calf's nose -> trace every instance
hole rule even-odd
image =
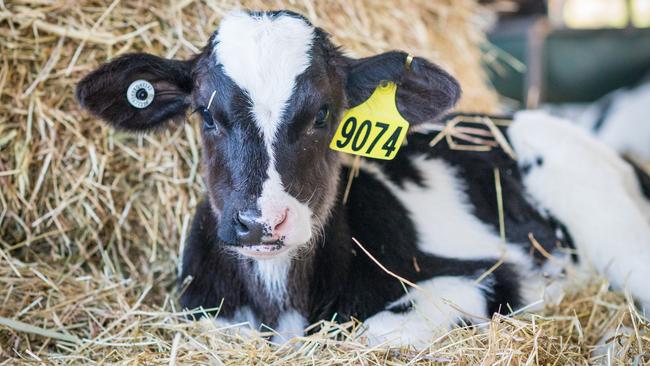
[[[258,221],[259,216],[255,211],[247,210],[238,212],[238,213],[235,219],[235,229],[238,241],[242,244],[255,245],[261,243],[264,235],[264,225]]]

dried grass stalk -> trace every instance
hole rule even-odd
[[[177,306],[175,285],[178,248],[187,236],[191,215],[202,194],[198,169],[200,144],[196,127],[189,123],[155,135],[129,135],[113,131],[81,112],[72,95],[76,81],[99,64],[125,52],[145,51],[168,57],[187,57],[201,48],[226,11],[241,6],[260,9],[287,8],[297,10],[334,34],[334,39],[352,54],[362,56],[396,47],[435,60],[459,78],[465,91],[459,109],[475,112],[495,112],[496,96],[484,83],[478,44],[485,38],[479,27],[482,11],[472,0],[323,1],[291,0],[280,1],[188,0],[155,1],[151,0],[77,1],[53,0],[0,0],[0,289],[0,363],[113,364],[382,364],[493,363],[584,364],[590,361],[590,348],[612,326],[627,325],[634,331],[613,336],[611,356],[623,363],[633,361],[648,345],[644,322],[631,311],[624,299],[595,285],[566,299],[563,303],[538,316],[495,317],[487,328],[457,329],[432,341],[430,349],[418,353],[410,349],[367,348],[355,323],[339,325],[324,322],[315,326],[316,334],[277,348],[258,336],[246,337],[233,329],[188,321]]]

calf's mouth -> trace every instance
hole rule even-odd
[[[264,242],[257,244],[246,244],[237,246],[233,248],[236,251],[243,256],[258,259],[271,258],[276,257],[286,252],[290,248],[286,246],[282,240],[277,240],[272,242]]]

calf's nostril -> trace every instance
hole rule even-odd
[[[263,225],[257,220],[257,216],[254,212],[244,211],[242,212],[238,212],[234,221],[235,229],[238,240],[243,244],[258,244],[262,240],[263,232]]]
[[[287,218],[288,213],[286,209],[276,224],[276,227],[279,226],[285,222]]]
[[[242,217],[240,213],[238,213],[235,223],[236,229],[238,234],[244,234],[248,232],[249,231],[248,224],[247,224],[245,219]]]
[[[273,230],[274,232],[280,228],[287,220],[288,214],[288,209],[286,209],[279,218],[278,218],[273,226]]]

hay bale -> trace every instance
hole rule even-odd
[[[296,346],[273,348],[259,337],[245,338],[222,329],[189,322],[176,310],[174,282],[179,247],[187,233],[193,209],[201,197],[198,132],[190,123],[156,135],[133,136],[113,131],[80,110],[72,95],[76,81],[99,64],[125,52],[146,51],[168,57],[186,57],[200,49],[225,12],[237,6],[256,8],[288,8],[297,10],[334,34],[335,40],[353,54],[360,56],[398,47],[438,62],[459,78],[466,92],[459,108],[470,111],[494,112],[497,97],[486,85],[479,65],[481,56],[478,45],[485,37],[475,23],[481,10],[472,0],[421,0],[332,2],[280,1],[181,0],[162,3],[154,0],[96,1],[18,1],[0,2],[0,287],[0,361],[86,364],[93,360],[109,363],[192,363],[198,361],[238,364],[277,362],[303,364],[416,362],[427,364],[449,360],[467,364],[510,357],[513,363],[536,357],[536,360],[579,363],[590,357],[585,345],[597,336],[584,330],[580,339],[560,328],[569,321],[583,322],[583,313],[570,306],[560,307],[561,320],[495,318],[489,332],[472,329],[458,329],[432,343],[431,351],[417,354],[411,350],[369,349],[354,338],[356,330],[348,325],[325,324],[319,333]],[[589,322],[616,322],[631,313],[622,300],[604,304],[588,292],[583,302],[600,315]],[[633,335],[620,339],[626,353],[620,360],[631,360],[643,340]]]
[[[77,251],[89,259],[98,256],[100,247],[112,251],[115,258],[124,257],[123,264],[132,272],[138,273],[140,253],[148,265],[175,258],[177,245],[186,229],[191,210],[201,196],[198,174],[198,132],[187,124],[164,134],[132,137],[113,131],[80,110],[73,97],[73,87],[81,77],[101,63],[126,52],[145,51],[169,57],[188,57],[204,45],[224,13],[239,5],[254,8],[288,7],[307,15],[318,25],[332,31],[338,43],[345,45],[349,52],[360,56],[395,48],[406,48],[410,52],[428,57],[443,65],[461,80],[465,91],[462,105],[469,109],[491,111],[496,105],[496,96],[483,82],[478,45],[484,35],[471,23],[479,9],[471,0],[404,1],[398,3],[374,2],[305,2],[221,1],[180,1],[162,5],[155,1],[115,1],[108,6],[101,2],[42,2],[16,1],[2,9],[0,90],[1,104],[0,148],[4,151],[0,163],[5,211],[0,222],[3,240],[15,255],[32,250],[50,250],[54,260]]]

